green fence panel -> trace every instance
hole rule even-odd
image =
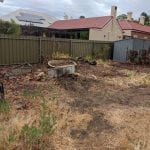
[[[77,40],[73,40],[72,42],[71,49],[71,53],[73,57],[84,57],[92,55],[92,51],[93,45],[91,41],[87,41]]]
[[[17,36],[1,36],[0,34],[0,65],[6,65],[21,64],[26,62],[31,63],[39,63],[40,61],[41,56],[47,57],[50,59],[54,53],[61,53],[69,55],[73,57],[91,57],[99,59],[99,58],[106,59],[110,59],[112,54],[113,44],[114,43],[106,42],[91,41],[85,40],[80,40],[60,39],[55,39],[39,37],[35,37]]]

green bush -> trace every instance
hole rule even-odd
[[[16,35],[20,35],[21,33],[20,25],[16,24],[14,20],[9,21],[11,22],[7,21],[0,20],[0,34],[5,34]]]

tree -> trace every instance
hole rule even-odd
[[[146,12],[142,12],[141,15],[141,16],[145,16],[145,25],[150,25],[150,17]]]
[[[85,16],[81,15],[83,16],[78,17],[81,19],[85,18]]]
[[[7,21],[0,20],[0,34],[7,34],[16,35],[20,35],[21,34],[20,25],[16,24],[14,20],[9,21],[11,22]]]
[[[127,15],[125,14],[121,14],[123,15],[119,15],[117,18],[118,20],[122,20],[127,19]]]

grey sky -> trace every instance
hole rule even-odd
[[[0,3],[0,15],[3,15],[20,8],[24,9],[28,9],[45,12],[49,14],[58,18],[63,18],[64,14],[65,13],[74,18],[78,18],[81,15],[85,15],[86,17],[101,16],[109,15],[110,11],[111,5],[117,5],[118,7],[118,14],[126,13],[127,11],[131,11],[134,13],[134,17],[136,18],[144,11],[150,14],[150,0],[5,0],[4,3]]]

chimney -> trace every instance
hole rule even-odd
[[[112,15],[115,19],[117,16],[117,6],[112,6],[111,9],[111,17]]]
[[[132,15],[133,13],[132,12],[128,12],[127,15],[127,19],[128,21],[132,21]]]
[[[145,16],[140,16],[140,24],[145,25]]]

